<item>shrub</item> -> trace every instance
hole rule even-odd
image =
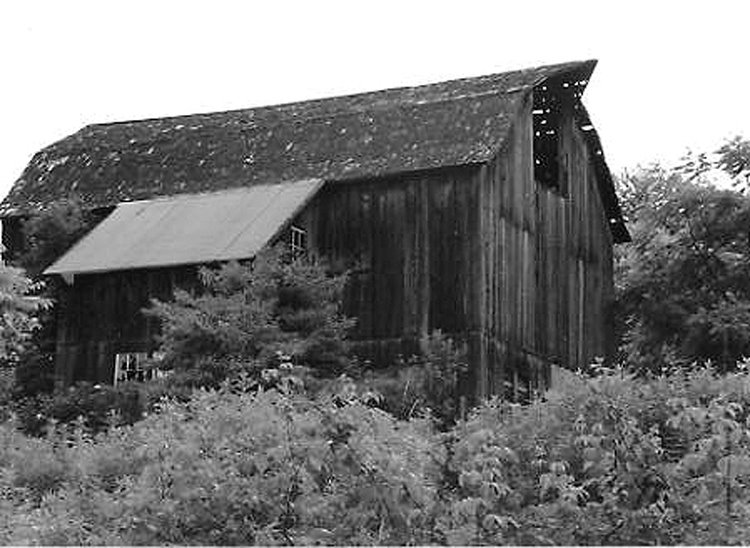
[[[389,413],[370,406],[368,396],[350,380],[339,379],[336,391],[311,398],[298,391],[287,366],[281,366],[265,388],[251,376],[237,377],[218,390],[197,390],[184,402],[162,400],[153,414],[131,426],[121,426],[93,435],[82,420],[68,427],[52,426],[42,440],[25,437],[8,426],[0,426],[0,489],[4,513],[0,517],[0,541],[15,544],[553,544],[747,543],[750,539],[749,449],[750,379],[745,372],[717,378],[709,369],[679,371],[661,378],[643,379],[617,371],[606,371],[592,379],[572,375],[544,399],[525,406],[493,400],[482,405],[448,431],[439,435],[430,419],[398,420]]]
[[[468,421],[457,426],[450,465],[459,479],[451,513],[442,521],[448,537],[459,543],[568,544],[638,544],[696,542],[748,542],[750,530],[737,526],[732,534],[727,534],[726,522],[743,523],[732,516],[746,514],[750,498],[745,487],[750,469],[745,455],[750,447],[750,439],[744,422],[750,402],[750,378],[744,374],[721,378],[704,369],[690,374],[682,371],[647,382],[616,371],[593,379],[576,378],[549,394],[548,398],[525,407],[494,401],[479,407]]]
[[[370,408],[356,400],[312,400],[273,390],[247,394],[227,390],[198,392],[186,403],[166,403],[160,413],[130,427],[113,430],[96,438],[82,438],[61,450],[67,466],[63,479],[33,508],[15,516],[13,543],[105,543],[134,544],[193,543],[208,544],[375,543],[408,544],[429,542],[429,517],[435,490],[433,469],[441,453],[425,421],[399,422],[380,410]]]
[[[439,331],[435,331],[421,340],[422,352],[405,360],[401,360],[387,370],[366,370],[359,381],[361,387],[380,396],[379,406],[402,420],[427,413],[435,419],[439,428],[443,430],[452,426],[457,419],[460,409],[459,383],[462,377],[468,370],[465,348],[457,348],[453,340],[445,336]]]
[[[85,382],[81,382],[72,386],[58,390],[50,394],[41,394],[16,400],[13,408],[19,420],[19,425],[25,433],[35,436],[45,435],[51,425],[77,424],[91,432],[100,432],[113,425],[132,424],[143,417],[152,406],[166,391],[160,384],[148,388],[138,383],[124,383],[116,387],[109,385],[95,385]]]
[[[36,278],[49,266],[101,220],[102,215],[84,211],[81,201],[75,195],[52,204],[49,208],[34,214],[26,220],[22,226],[24,242],[24,248],[15,259],[21,267],[25,269],[32,278]]]
[[[340,310],[345,276],[330,276],[323,262],[312,256],[288,257],[279,250],[269,250],[257,256],[251,265],[230,263],[213,270],[205,269],[201,272],[204,291],[198,296],[182,291],[176,293],[174,302],[154,302],[148,313],[158,318],[162,326],[162,350],[166,354],[162,366],[179,370],[212,370],[215,374],[211,380],[215,383],[242,370],[242,364],[251,364],[250,372],[258,371],[257,364],[274,360],[278,352],[291,355],[297,364],[310,366],[322,374],[335,375],[341,372],[348,361],[345,336],[353,321],[343,316]]]
[[[28,279],[22,269],[0,265],[0,359],[3,363],[15,365],[18,360],[18,356],[24,349],[34,331],[39,328],[38,314],[51,305],[49,299],[34,296],[34,292],[38,291],[43,286]]]
[[[103,218],[103,214],[84,211],[79,198],[71,197],[54,204],[50,207],[31,216],[23,224],[23,246],[12,259],[33,281],[27,290],[42,302],[49,304],[59,301],[64,282],[54,278],[40,282],[42,272]],[[54,364],[56,325],[54,310],[45,305],[35,316],[36,322],[32,335],[24,340],[24,344],[18,349],[14,365],[16,373],[16,398],[28,398],[40,393],[51,393],[54,387]]]

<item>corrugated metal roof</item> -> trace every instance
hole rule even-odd
[[[425,85],[242,110],[88,126],[38,152],[0,205],[0,217],[41,208],[54,201],[75,194],[90,208],[162,196],[215,191],[234,187],[313,178],[343,180],[486,161],[495,154],[506,136],[523,96],[546,79],[563,76],[572,82],[588,80],[596,61],[581,61]]]
[[[56,262],[46,270],[44,274],[71,274],[201,263],[252,257],[271,240],[284,226],[312,197],[323,183],[316,179],[297,182],[256,186],[207,194],[189,195],[120,204],[111,214]]]

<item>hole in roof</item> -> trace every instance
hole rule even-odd
[[[545,84],[535,89],[533,95],[533,112],[541,111],[542,116],[533,116],[533,155],[534,177],[538,184],[561,191],[561,167],[559,157],[559,136],[557,131],[561,123],[561,111],[558,97]]]

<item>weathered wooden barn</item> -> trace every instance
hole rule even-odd
[[[57,371],[63,382],[84,379],[108,383],[134,375],[141,357],[153,349],[157,327],[139,312],[151,297],[167,298],[174,287],[194,280],[196,265],[251,257],[261,248],[279,240],[323,254],[335,265],[354,268],[346,296],[346,313],[358,318],[355,337],[360,352],[381,361],[417,350],[420,337],[437,328],[467,344],[475,394],[507,393],[547,384],[551,362],[567,368],[607,354],[611,347],[612,245],[629,239],[599,139],[580,98],[596,63],[582,61],[407,88],[243,110],[89,126],[37,153],[0,206],[4,245],[12,251],[22,244],[19,226],[24,217],[72,194],[106,218],[46,271],[69,281],[69,295],[58,309]]]

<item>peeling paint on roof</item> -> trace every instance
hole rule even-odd
[[[379,176],[394,173],[487,161],[504,140],[524,93],[549,77],[567,73],[589,75],[596,62],[584,61],[536,68],[420,86],[234,111],[88,126],[37,153],[0,206],[0,217],[36,209],[69,195],[73,190],[89,207],[108,206],[122,202],[183,193],[198,193],[245,186],[311,178],[337,180]]]

